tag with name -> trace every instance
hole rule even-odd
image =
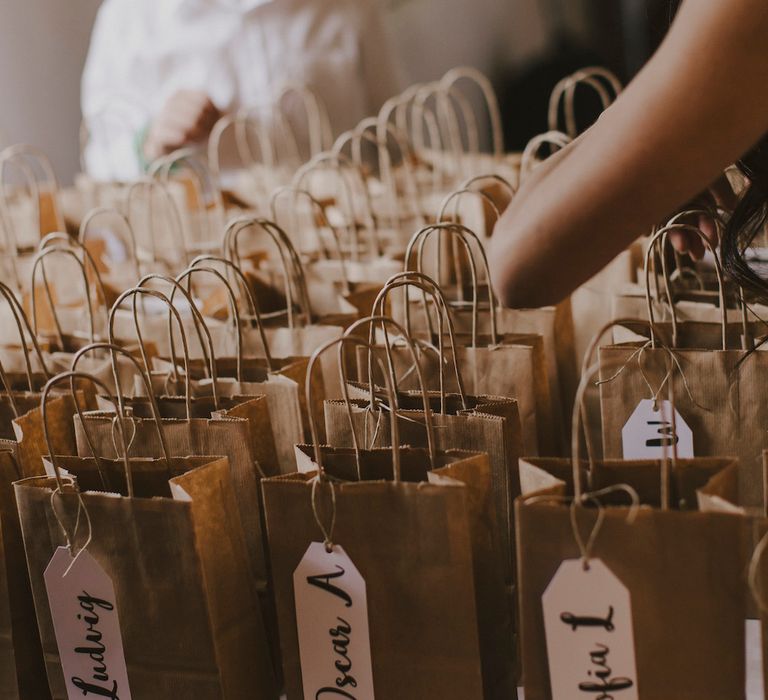
[[[631,601],[629,591],[599,559],[590,559],[588,571],[584,569],[582,559],[563,561],[542,597],[552,700],[573,700],[580,698],[623,700],[638,700],[638,689]]]
[[[342,698],[374,700],[374,693],[366,589],[365,581],[342,548],[334,545],[332,552],[327,552],[324,543],[311,543],[294,574],[294,589],[304,700],[327,700]]]
[[[131,700],[128,678],[113,584],[108,576],[87,550],[83,551],[72,566],[72,556],[67,548],[59,547],[45,571],[44,577],[68,698],[82,700],[83,696]]]
[[[662,459],[664,455],[664,446],[666,441],[668,456],[676,443],[678,458],[689,459],[694,457],[693,436],[692,431],[678,411],[675,410],[675,433],[672,422],[673,410],[671,402],[666,400],[657,402],[659,410],[654,410],[654,401],[647,399],[640,402],[622,430],[623,455],[624,459]]]

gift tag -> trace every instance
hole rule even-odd
[[[365,581],[343,549],[336,545],[329,554],[323,543],[317,542],[311,544],[294,573],[294,588],[302,679],[305,700],[322,700],[326,698],[355,698],[359,700],[373,700],[374,693]]]
[[[87,550],[81,551],[74,564],[68,548],[60,547],[56,551],[45,572],[44,577],[68,698],[82,700],[83,696],[118,698],[124,700],[131,699],[113,584],[108,576]]]
[[[622,430],[623,459],[662,459],[664,455],[664,443],[666,439],[668,452],[671,456],[672,444],[676,442],[678,458],[689,459],[694,457],[693,436],[690,428],[675,408],[676,434],[673,433],[672,416],[672,403],[666,400],[657,402],[659,410],[654,411],[654,401],[647,399],[640,402]]]
[[[577,698],[611,698],[615,700],[637,700],[638,693],[632,612],[629,591],[599,559],[591,559],[586,571],[582,559],[564,560],[542,597],[552,700],[573,700]]]

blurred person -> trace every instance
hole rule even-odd
[[[95,130],[84,153],[87,172],[96,179],[133,179],[140,175],[150,161],[184,146],[205,142],[219,116],[245,107],[269,106],[286,84],[303,85],[314,92],[327,109],[334,135],[353,127],[360,119],[376,113],[385,100],[398,93],[402,86],[377,0],[105,0],[97,17],[82,81],[82,111],[86,122],[112,119],[101,132]]]
[[[521,188],[498,223],[490,243],[489,259],[495,287],[500,300],[510,307],[536,307],[560,301],[595,274],[638,237],[704,191],[709,200],[733,212],[723,238],[723,261],[735,280],[767,297],[765,285],[744,261],[745,251],[768,221],[768,93],[762,87],[768,79],[768,4],[763,0],[730,0],[723,2],[684,0],[669,32],[656,53],[616,101],[585,134],[541,164]],[[701,240],[692,233],[676,231],[670,237],[676,249],[699,259],[705,251]],[[735,161],[749,183],[737,199],[722,171]],[[716,232],[711,221],[700,224],[714,241]]]

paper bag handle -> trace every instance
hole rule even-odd
[[[206,152],[208,164],[213,180],[221,185],[221,141],[225,133],[234,126],[238,115],[231,113],[224,115],[216,121],[210,133],[207,144]],[[247,161],[239,147],[239,142],[237,142],[237,149],[242,165],[245,165]]]
[[[345,204],[342,204],[341,197],[335,196],[337,204],[345,206],[348,219],[346,225],[352,244],[352,259],[358,260],[360,243],[358,227],[362,227],[369,235],[368,245],[372,257],[379,257],[384,253],[375,223],[370,195],[362,174],[351,158],[342,153],[342,148],[352,136],[352,132],[345,132],[338,137],[331,151],[319,154],[298,169],[292,181],[293,186],[300,189],[310,189],[306,183],[311,175],[324,169],[335,173]],[[358,221],[356,202],[348,176],[353,174],[359,178],[359,189],[364,205],[363,222]]]
[[[482,187],[483,183],[492,183],[501,185],[508,193],[511,198],[516,194],[516,188],[509,180],[502,176],[494,173],[487,174],[475,175],[466,180],[460,185],[460,189],[475,189],[475,187]]]
[[[29,319],[13,292],[8,286],[0,281],[0,293],[6,300],[14,317],[19,335],[20,344],[24,358],[28,384],[30,392],[34,392],[33,372],[29,356],[29,350],[24,332],[26,330],[43,374],[47,380],[51,376],[46,364],[37,338],[30,324]]]
[[[495,296],[492,289],[489,267],[486,253],[484,247],[476,234],[467,227],[461,224],[451,223],[437,223],[423,228],[412,237],[406,249],[404,266],[406,270],[410,268],[414,250],[418,243],[416,270],[422,271],[424,246],[428,237],[434,232],[445,233],[456,238],[462,243],[470,264],[471,278],[473,291],[472,308],[472,347],[478,347],[478,319],[479,315],[478,296],[479,285],[475,257],[470,244],[470,240],[474,240],[479,249],[482,266],[487,280],[490,320],[490,326],[491,344],[495,346],[498,342]]]
[[[49,248],[69,248],[82,254],[83,267],[87,275],[89,265],[96,284],[96,303],[99,304],[99,294],[102,302],[106,310],[107,299],[106,290],[103,280],[93,256],[83,243],[64,232],[52,232],[43,237],[38,247],[39,251]],[[43,278],[47,280],[44,264],[41,269]]]
[[[556,85],[550,97],[548,115],[549,130],[559,130],[559,110],[561,101],[565,98],[565,108],[566,132],[572,139],[579,135],[575,117],[575,90],[577,85],[584,84],[594,89],[600,98],[605,110],[622,91],[622,84],[610,70],[600,67],[588,67],[563,78]],[[605,85],[600,79],[608,85],[613,95],[606,89]]]
[[[486,204],[490,206],[494,216],[494,226],[501,217],[501,212],[493,199],[485,192],[468,188],[461,188],[451,193],[443,200],[438,217],[439,222],[449,221],[458,222],[460,201],[463,196],[470,194],[480,198]],[[445,218],[448,205],[454,201],[454,211],[452,220]]]
[[[404,209],[398,201],[398,188],[393,175],[389,144],[393,144],[400,158],[400,171],[403,177],[404,194],[408,202],[408,210],[424,224],[424,217],[420,215],[417,188],[412,166],[412,153],[406,140],[402,139],[400,133],[390,124],[384,124],[381,129],[377,117],[370,117],[361,121],[354,130],[351,146],[353,160],[361,172],[365,173],[365,162],[363,156],[363,143],[366,142],[376,147],[380,177],[388,200],[390,221],[388,225],[395,231],[399,226],[398,212]]]
[[[306,398],[308,405],[312,406],[312,385],[311,378],[317,362],[321,355],[328,350],[339,345],[339,362],[342,390],[349,420],[357,468],[358,479],[362,479],[360,455],[360,445],[355,428],[348,390],[345,364],[343,360],[343,350],[347,345],[371,347],[369,343],[358,337],[345,335],[341,337],[330,340],[314,351],[309,361],[306,379]],[[309,415],[310,430],[313,444],[315,459],[320,476],[325,477],[325,471],[322,460],[322,452],[314,412],[310,410]],[[393,475],[396,482],[401,480],[399,440],[399,428],[396,424],[398,420],[392,420],[390,426],[393,454]],[[396,397],[391,376],[386,372],[381,360],[378,356],[375,360],[380,364],[385,380],[386,389],[393,407],[396,406]]]
[[[216,376],[215,364],[211,359],[214,352],[214,348],[210,331],[194,301],[185,289],[175,278],[158,273],[153,273],[144,276],[136,286],[140,288],[146,288],[150,281],[156,280],[171,285],[174,291],[178,291],[187,302],[194,324],[195,331],[203,354],[203,367],[206,378],[212,378]],[[178,383],[179,377],[176,362],[176,356],[175,341],[173,335],[173,317],[169,310],[168,319],[169,346],[174,380]],[[214,400],[217,404],[217,391],[214,385],[213,392]]]
[[[422,370],[419,364],[414,342],[402,326],[392,319],[383,315],[375,315],[358,320],[347,329],[344,336],[352,336],[358,328],[368,324],[372,327],[376,324],[380,325],[385,336],[385,344],[389,347],[388,327],[392,328],[406,343],[413,361],[418,383],[418,387],[423,402],[429,455],[431,465],[436,466],[436,446],[435,431],[432,412]],[[396,378],[391,362],[391,358],[388,356],[391,383],[393,391],[391,409],[394,414],[398,408]],[[340,372],[342,377],[342,390],[346,395],[347,389],[346,372],[341,353],[339,353]],[[373,351],[372,345],[368,342],[369,352]]]
[[[700,208],[682,210],[669,220],[668,225],[680,223],[684,217],[693,215],[709,217],[715,222],[720,239],[726,226],[722,216],[723,210],[718,207],[711,209],[702,207]],[[744,291],[742,285],[737,285],[739,296],[739,305],[741,312],[742,334],[742,349],[746,350],[751,349],[746,345],[747,341],[754,348],[754,338],[749,328],[749,310],[744,295]],[[681,267],[680,261],[681,255],[674,250],[677,269],[681,273],[685,268]],[[716,257],[715,261],[724,275],[724,270],[721,260]],[[665,270],[666,256],[661,256],[663,270]],[[670,291],[667,289],[668,297]]]
[[[294,95],[300,100],[306,114],[310,141],[310,151],[313,156],[321,152],[330,146],[332,141],[332,132],[327,111],[322,102],[314,92],[303,85],[296,83],[290,83],[285,86],[277,98],[277,103],[280,111],[284,112],[283,104],[287,97]]]
[[[115,313],[126,300],[131,299],[135,330],[140,350],[145,367],[149,370],[150,365],[144,344],[138,316],[137,299],[144,295],[157,299],[167,306],[172,317],[177,323],[182,342],[184,356],[185,390],[185,405],[187,417],[187,421],[191,421],[192,414],[191,399],[191,377],[190,373],[188,343],[181,316],[179,312],[167,297],[159,291],[142,287],[135,287],[124,292],[120,295],[113,306],[110,316],[109,327],[109,342],[115,345],[114,325]],[[215,374],[212,381],[215,392],[216,380]],[[171,358],[172,362],[175,367],[175,358]]]
[[[88,251],[87,244],[87,240],[89,237],[89,231],[94,221],[101,217],[110,217],[120,222],[124,230],[125,238],[127,240],[136,279],[141,276],[141,272],[137,249],[137,244],[133,228],[127,216],[116,209],[108,207],[97,207],[89,211],[84,218],[80,225],[77,239],[84,249]]]
[[[8,212],[10,194],[7,190],[7,172],[10,166],[15,166],[21,173],[28,189],[34,209],[34,223],[36,232],[41,230],[40,196],[40,188],[34,171],[31,165],[22,157],[15,156],[7,150],[0,152],[0,196],[3,204],[0,208],[0,213],[3,217],[4,226],[0,227],[12,245],[13,251],[16,255],[12,257],[13,267],[17,286],[21,287],[21,282],[15,260],[20,253],[18,240],[15,227]]]
[[[35,197],[34,201],[37,217],[37,230],[40,230],[40,193],[50,193],[54,198],[60,187],[50,160],[44,151],[35,146],[22,143],[9,146],[0,153],[0,194],[5,200],[6,194],[6,169],[8,164],[16,165],[24,174]],[[65,228],[60,209],[56,206],[56,227],[61,230]]]
[[[128,188],[124,201],[125,215],[135,233],[139,229],[148,231],[151,248],[151,262],[154,266],[158,261],[156,245],[156,240],[166,240],[170,238],[175,242],[175,250],[181,251],[184,264],[188,262],[189,258],[184,236],[184,230],[181,214],[173,197],[164,182],[146,177],[131,184]],[[155,231],[153,224],[153,211],[156,192],[165,203],[165,209],[171,222],[169,227],[165,227],[160,231]],[[143,200],[147,203],[148,221],[147,226],[138,227],[135,223],[135,203]],[[137,261],[141,259],[137,241],[136,252]],[[145,199],[144,194],[148,195]]]
[[[448,71],[441,80],[441,84],[446,88],[453,88],[460,80],[469,80],[478,86],[482,92],[490,120],[493,145],[493,153],[497,158],[504,155],[504,144],[501,114],[496,94],[490,81],[481,71],[469,66],[455,67]]]
[[[70,380],[70,386],[74,384],[75,379],[88,381],[95,385],[112,404],[115,409],[116,421],[119,425],[119,429],[127,487],[129,497],[133,498],[133,485],[127,443],[124,430],[124,416],[120,411],[120,407],[116,400],[112,397],[106,385],[97,378],[85,372],[68,371],[57,375],[48,381],[42,391],[41,404],[41,414],[43,426],[43,436],[50,456],[55,478],[59,491],[63,492],[64,487],[54,448],[51,440],[47,409],[48,397],[54,387],[66,380]],[[95,451],[91,450],[102,480],[104,489],[109,490],[106,481],[101,459]],[[73,400],[85,434],[87,435],[87,429],[82,410],[78,403],[76,394],[73,394]],[[88,435],[86,440],[91,448],[93,443]]]
[[[0,381],[2,384],[2,388],[7,395],[14,417],[15,418],[19,418],[20,414],[18,405],[12,388],[1,362],[0,363]]]
[[[300,305],[309,323],[312,315],[303,269],[299,257],[286,232],[275,222],[263,218],[241,217],[232,221],[225,232],[224,241],[224,255],[242,269],[242,261],[239,248],[239,239],[244,231],[252,227],[257,227],[267,234],[277,248],[283,270],[285,295],[287,308],[288,326],[295,329],[293,284],[297,287],[298,294],[301,298]]]
[[[646,303],[649,315],[652,347],[655,347],[656,339],[654,335],[654,328],[655,316],[651,297],[650,280],[650,265],[652,256],[660,243],[661,250],[662,264],[664,281],[671,312],[673,332],[673,346],[677,345],[677,333],[678,323],[670,288],[667,272],[666,263],[663,259],[669,234],[673,231],[683,231],[697,235],[714,256],[715,262],[715,269],[718,282],[718,288],[721,317],[722,350],[727,350],[727,309],[725,301],[725,288],[722,267],[715,249],[704,234],[697,227],[685,224],[676,223],[665,226],[654,233],[649,242],[645,257],[644,266]]]
[[[37,279],[38,269],[41,269],[44,290],[55,326],[56,334],[62,350],[64,350],[64,336],[53,299],[45,270],[44,263],[45,258],[52,255],[64,255],[72,258],[79,267],[82,277],[88,313],[90,334],[90,341],[95,342],[95,327],[90,288],[84,263],[71,248],[58,246],[54,247],[47,247],[39,251],[34,258],[31,277],[31,313],[34,332],[37,336],[38,331],[36,283]]]
[[[536,164],[536,159],[541,147],[548,144],[550,147],[550,155],[556,150],[563,148],[572,142],[572,138],[563,132],[554,130],[551,130],[534,136],[526,145],[522,155],[520,166],[520,183],[522,184],[534,168]]]
[[[438,285],[429,277],[423,273],[414,271],[405,271],[391,277],[376,297],[372,308],[374,312],[383,316],[386,299],[391,291],[398,288],[405,288],[404,297],[404,304],[408,306],[408,287],[414,287],[431,296],[438,315],[438,344],[440,375],[441,414],[445,414],[446,408],[445,373],[443,362],[444,356],[444,335],[443,320],[446,319],[453,360],[453,366],[458,389],[464,410],[468,408],[463,380],[458,366],[454,324],[445,299]],[[369,384],[372,399],[374,394],[374,384],[372,372],[372,368],[369,363]],[[374,327],[371,323],[371,333],[369,341],[373,346]],[[411,328],[406,323],[406,333],[411,337]],[[388,354],[392,352],[387,342],[385,348]],[[389,357],[389,367],[394,365]],[[429,310],[425,306],[425,313],[429,314]]]
[[[113,343],[98,342],[84,347],[74,355],[70,370],[75,373],[78,364],[82,357],[91,351],[102,350],[109,350],[110,354],[114,381],[117,393],[116,399],[120,410],[119,416],[125,416],[125,397],[120,383],[117,359],[118,354],[128,359],[134,366],[141,379],[149,401],[161,448],[166,463],[170,479],[171,464],[170,453],[165,433],[162,427],[159,408],[149,379],[145,370],[135,357],[124,348]],[[96,452],[83,420],[83,431],[92,453],[96,456]],[[70,382],[73,395],[75,390],[73,377]]]
[[[479,283],[475,258],[470,243],[462,233],[467,232],[473,233],[461,224],[451,222],[431,225],[422,229],[412,237],[406,250],[404,268],[410,269],[413,246],[418,239],[418,247],[416,259],[416,269],[423,272],[424,247],[429,236],[435,231],[439,233],[447,232],[451,236],[450,240],[453,246],[455,270],[458,286],[463,288],[463,281],[458,257],[457,242],[462,244],[470,266],[472,289],[472,346],[477,347],[477,329],[479,317],[479,304],[478,297]],[[496,343],[496,319],[492,289],[488,283],[491,326],[491,332],[494,346]],[[438,275],[441,268],[441,250],[438,245],[437,259]],[[488,267],[486,263],[486,274],[488,274]]]
[[[226,267],[228,272],[231,271],[238,280],[246,298],[252,315],[247,320],[251,323],[255,322],[258,329],[263,347],[268,370],[271,373],[274,369],[274,365],[267,339],[266,333],[262,322],[260,309],[257,296],[253,292],[245,276],[240,268],[232,261],[219,256],[209,255],[199,255],[190,264],[190,268],[195,268],[205,262],[222,264]],[[240,321],[246,320],[241,316]],[[234,293],[234,288],[230,287]],[[242,381],[241,376],[238,380]]]
[[[186,175],[190,176],[197,191],[196,193],[199,205],[198,211],[206,214],[204,219],[206,225],[205,236],[206,240],[213,241],[219,236],[212,226],[208,215],[211,210],[224,212],[224,206],[221,192],[217,187],[210,170],[199,158],[195,149],[191,148],[182,148],[157,160],[150,166],[149,174],[163,182],[170,182],[174,171],[183,168]]]
[[[321,203],[307,190],[286,185],[275,189],[270,197],[269,204],[271,220],[280,225],[277,202],[286,195],[293,195],[293,203],[295,209],[297,201],[300,197],[306,199],[311,206],[313,213],[321,219],[322,225],[330,231],[334,242],[335,252],[339,260],[343,261],[343,254],[338,230],[331,224]],[[331,254],[326,246],[325,241],[321,235],[315,219],[312,216],[312,228],[318,244],[320,252],[324,259],[331,260]],[[289,226],[282,227],[287,231],[298,232],[297,218],[294,218]],[[349,284],[346,273],[346,269],[342,265],[343,280],[346,292],[349,292]]]
[[[187,292],[191,297],[191,286],[192,276],[196,273],[203,273],[212,275],[224,285],[228,298],[233,327],[236,335],[236,366],[237,378],[239,382],[243,382],[242,361],[242,330],[239,310],[235,293],[224,275],[214,268],[197,265],[188,268],[176,277],[176,281],[180,284],[187,280],[188,284]],[[216,361],[213,346],[210,347],[212,372],[215,372]],[[173,303],[176,287],[171,293],[170,301]]]

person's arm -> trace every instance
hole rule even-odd
[[[488,250],[495,290],[503,303],[513,307],[533,307],[557,302],[595,274],[638,236],[714,181],[723,169],[747,151],[768,129],[768,41],[768,4],[763,0],[728,0],[724,2],[686,0],[661,48],[622,95],[583,136],[543,165],[518,193],[498,224]]]

